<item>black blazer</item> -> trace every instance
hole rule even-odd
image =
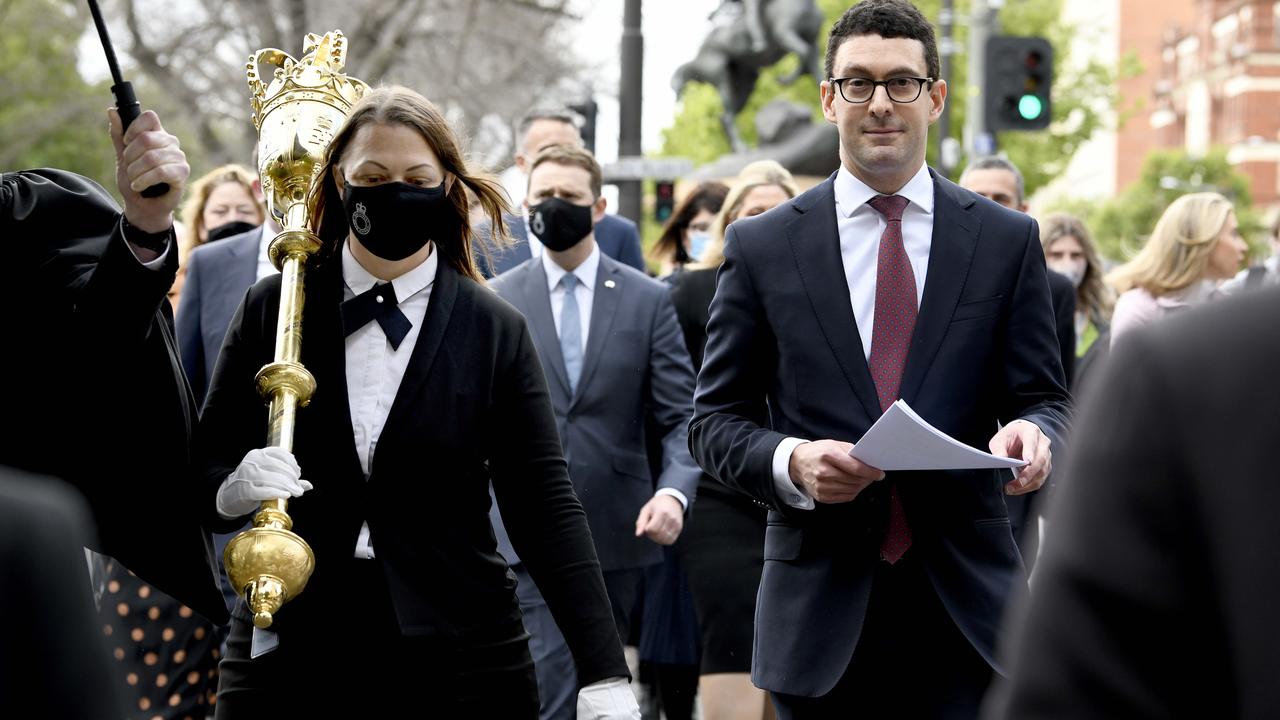
[[[582,683],[627,674],[585,515],[568,479],[543,374],[522,316],[489,290],[459,275],[447,261],[441,261],[419,338],[376,448],[370,477],[365,481],[354,445],[345,376],[345,343],[340,316],[343,282],[337,260],[308,271],[301,360],[318,382],[311,404],[298,412],[294,454],[314,489],[289,504],[295,530],[314,548],[318,565],[305,591],[279,613],[280,634],[328,631],[338,617],[358,610],[347,582],[360,524],[367,520],[404,634],[452,635],[518,618],[513,576],[497,552],[489,519],[491,480],[501,507],[521,509],[507,513],[511,538],[543,593],[574,654]],[[255,283],[231,324],[204,408],[200,429],[207,507],[214,514],[216,490],[249,449],[264,445],[267,415],[252,382],[257,370],[272,359],[281,279],[277,275]],[[229,531],[244,520],[222,522]]]
[[[1280,543],[1275,516],[1280,500],[1274,447],[1280,435],[1280,332],[1280,287],[1194,309],[1121,338],[1103,372],[1084,397],[1056,505],[1051,508],[1052,534],[1037,570],[1034,600],[1011,649],[1012,704],[995,703],[987,717],[1030,718],[1272,718],[1280,716],[1279,645]]]
[[[216,563],[207,533],[201,528],[197,484],[188,473],[190,440],[197,412],[178,359],[170,304],[165,296],[177,273],[178,249],[174,237],[160,269],[145,268],[134,256],[122,234],[120,210],[104,189],[86,178],[56,169],[4,174],[0,187],[0,234],[8,253],[8,280],[0,291],[0,301],[7,309],[9,349],[0,354],[0,394],[4,399],[4,431],[0,433],[0,463],[62,478],[85,494],[101,539],[94,547],[112,556],[138,576],[219,624],[226,621],[227,611],[217,586]]]
[[[856,442],[881,413],[850,302],[840,254],[832,177],[804,194],[762,215],[737,221],[728,230],[690,432],[694,457],[713,477],[770,505],[752,679],[767,690],[806,696],[820,696],[831,690],[848,665],[861,630],[888,511],[887,483],[875,483],[852,502],[803,511],[783,505],[774,489],[771,466],[774,449],[785,436]],[[1062,437],[1067,401],[1038,231],[1034,220],[965,191],[934,174],[934,231],[923,297],[899,395],[932,425],[968,444],[984,449],[1000,423],[1025,418],[1037,424],[1054,441]],[[913,546],[946,609],[972,644],[993,665],[996,630],[1007,595],[1025,577],[1009,524],[1002,487],[1011,475],[994,471],[893,473],[913,534]]]

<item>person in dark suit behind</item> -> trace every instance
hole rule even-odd
[[[4,642],[0,644],[0,716],[96,720],[105,717],[124,717],[128,714],[116,691],[120,678],[114,673],[99,635],[91,586],[87,579],[84,546],[92,544],[93,522],[82,495],[59,480],[0,468],[0,594],[0,616],[9,620]]]
[[[729,225],[690,431],[693,454],[708,474],[770,506],[757,615],[752,681],[771,692],[779,717],[973,717],[995,668],[996,632],[1006,600],[1026,580],[1005,507],[1005,496],[1037,489],[1051,468],[1051,445],[1064,433],[1068,401],[1035,220],[957,187],[926,168],[927,127],[939,117],[946,97],[932,27],[914,6],[901,0],[865,0],[849,9],[831,28],[822,92],[823,113],[839,130],[841,167],[832,177],[786,204]],[[849,456],[856,440],[899,398],[950,437],[1029,461],[1012,481],[995,470],[883,473]]]
[[[228,528],[241,524],[265,499],[288,497],[295,530],[313,547],[318,564],[304,592],[280,610],[272,626],[279,646],[251,660],[252,619],[242,600],[235,608],[221,672],[217,718],[232,719],[276,712],[318,716],[335,702],[362,700],[371,713],[427,701],[444,717],[535,718],[538,707],[537,686],[515,595],[515,580],[499,553],[489,520],[490,482],[510,518],[511,537],[541,588],[574,654],[583,698],[618,710],[579,715],[584,718],[630,718],[636,707],[585,514],[568,477],[545,381],[523,317],[483,286],[471,258],[466,187],[492,219],[505,207],[497,182],[468,172],[455,136],[438,109],[411,89],[392,87],[372,91],[356,104],[327,151],[313,196],[313,227],[324,245],[307,273],[301,361],[315,377],[318,388],[312,402],[298,413],[293,452],[263,447],[265,417],[253,377],[272,357],[282,281],[274,275],[251,287],[227,334],[202,415],[200,444],[209,507]],[[325,687],[325,692],[297,693],[301,687]]]
[[[1017,166],[1003,157],[991,156],[976,160],[963,171],[958,184],[1003,206],[1023,213],[1027,211],[1023,177]],[[1051,269],[1047,274],[1062,364],[1068,389],[1072,388],[1076,355],[1076,326],[1075,321],[1076,299],[1075,286],[1069,278]],[[1049,489],[1011,496],[1006,499],[1013,535],[1018,542],[1029,573],[1033,567],[1039,547],[1039,520],[1043,513],[1043,504],[1054,481],[1049,478]]]
[[[600,167],[588,151],[568,146],[552,146],[531,162],[528,213],[547,250],[541,258],[531,259],[493,281],[492,288],[526,317],[550,390],[557,426],[576,492],[582,500],[604,576],[619,637],[625,641],[645,568],[662,562],[662,546],[674,543],[682,531],[684,515],[695,497],[699,471],[688,452],[687,424],[692,412],[694,376],[666,286],[603,255],[594,240],[593,227],[604,214]],[[531,631],[544,659],[539,659],[539,681],[544,697],[543,718],[573,716],[565,700],[564,643],[551,622],[534,622],[549,632]],[[502,542],[500,551],[517,568],[523,614],[529,618],[546,617],[546,608],[514,548]],[[646,447],[647,418],[661,439],[660,474],[654,487]],[[530,509],[519,506],[491,514],[495,527],[529,521]]]
[[[187,480],[189,444],[197,413],[174,346],[171,309],[166,297],[178,265],[178,250],[172,227],[172,211],[181,197],[189,169],[176,137],[165,132],[154,112],[143,113],[121,137],[118,117],[111,111],[112,135],[117,155],[117,183],[125,204],[123,214],[102,186],[80,176],[51,168],[0,175],[0,235],[8,245],[10,277],[2,289],[14,350],[0,354],[0,390],[8,416],[0,447],[0,464],[62,478],[84,493],[99,533],[95,548],[113,557],[144,580],[213,621],[226,622],[226,608],[218,592],[213,554],[200,523],[195,485]],[[140,189],[166,181],[170,192],[155,198],[142,198]]]
[[[516,166],[527,179],[532,161],[539,152],[554,145],[565,145],[578,148],[583,147],[583,141],[574,116],[568,110],[533,110],[522,118],[519,128],[521,143],[514,160]],[[476,261],[485,279],[494,277],[518,266],[529,259],[541,256],[543,248],[535,236],[531,237],[524,216],[515,214],[504,214],[503,222],[513,242],[504,247],[495,247],[490,240],[490,230],[487,224],[482,225],[478,232],[480,239],[475,249]],[[603,254],[642,272],[646,271],[638,227],[631,220],[615,215],[606,215],[596,223],[594,231],[597,243]],[[516,205],[520,204],[523,198],[516,198]]]
[[[1142,718],[1193,717],[1271,718],[1280,716],[1280,646],[1275,641],[1280,593],[1280,541],[1276,536],[1275,510],[1280,504],[1274,448],[1280,429],[1280,385],[1274,381],[1280,362],[1280,287],[1189,311],[1124,337],[1081,405],[1063,486],[1052,510],[1052,528],[1037,577],[1034,597],[1012,636],[1009,683],[993,693],[986,717],[1019,719],[1083,717]]]

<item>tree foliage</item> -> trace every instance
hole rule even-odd
[[[0,0],[0,27],[4,28],[4,42],[0,44],[0,171],[46,166],[62,168],[91,177],[111,189],[114,185],[114,155],[107,131],[106,108],[112,104],[107,82],[93,86],[83,80],[76,70],[77,46],[89,13],[80,5],[58,0]]]
[[[1145,160],[1140,179],[1112,200],[1100,203],[1064,203],[1057,208],[1076,214],[1085,220],[1102,255],[1119,262],[1133,255],[1144,243],[1161,215],[1176,198],[1191,192],[1211,191],[1223,194],[1234,203],[1241,232],[1255,247],[1264,240],[1259,216],[1252,206],[1248,178],[1235,170],[1228,161],[1225,150],[1217,149],[1201,157],[1192,156],[1182,149],[1153,151]]]
[[[1116,69],[1091,58],[1077,64],[1069,56],[1071,40],[1083,33],[1101,31],[1073,26],[1061,20],[1062,0],[1017,0],[1007,3],[1001,12],[1002,31],[1007,34],[1046,36],[1055,48],[1055,76],[1053,86],[1053,124],[1047,132],[1004,132],[997,138],[1001,149],[1023,171],[1029,194],[1063,172],[1075,151],[1098,130],[1105,127],[1113,109],[1123,118],[1127,109],[1120,106],[1115,82],[1119,74],[1133,72],[1133,61],[1127,60]],[[688,157],[697,162],[707,162],[730,151],[718,121],[723,108],[713,87],[694,82],[686,90],[671,127],[664,132],[663,154]],[[740,132],[749,142],[755,139],[754,117],[757,110],[772,100],[782,98],[814,107],[816,121],[822,121],[816,79],[805,76],[793,86],[783,87],[776,80],[795,67],[796,58],[790,56],[764,72],[744,112],[735,121]],[[967,26],[957,22],[954,31],[957,53],[953,56],[948,98],[952,136],[960,138],[967,109]],[[818,4],[827,19],[818,38],[824,49],[830,26],[849,6],[848,0],[819,0]],[[940,0],[918,0],[916,4],[935,23],[940,13]],[[968,10],[968,0],[959,0],[954,11],[962,17]],[[929,143],[929,162],[937,167],[936,142]]]

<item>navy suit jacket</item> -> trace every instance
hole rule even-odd
[[[195,248],[188,261],[186,278],[176,316],[176,331],[182,363],[197,402],[202,402],[211,381],[215,364],[229,325],[246,292],[256,281],[258,254],[263,231],[261,226],[253,230]]]
[[[888,483],[874,483],[849,504],[820,504],[811,512],[788,507],[775,492],[771,469],[774,449],[785,436],[856,442],[881,414],[860,334],[851,306],[840,252],[832,178],[769,212],[731,224],[710,317],[690,436],[694,458],[715,478],[769,505],[753,667],[754,684],[774,692],[819,697],[832,689],[847,668],[861,632],[888,513]],[[1038,229],[1031,217],[1001,207],[934,175],[934,230],[923,296],[899,395],[935,427],[972,446],[984,449],[1000,423],[1022,418],[1035,422],[1056,445],[1065,429],[1068,402]],[[1010,473],[988,470],[888,474],[896,483],[914,537],[911,552],[919,558],[945,608],[974,647],[993,667],[996,633],[1006,599],[1016,585],[1025,586],[1025,574],[1010,528],[1003,489]]]
[[[644,273],[646,269],[641,246],[639,231],[635,223],[620,216],[607,214],[594,228],[595,239],[603,254]],[[504,219],[515,244],[496,252],[490,260],[477,251],[475,260],[485,278],[491,278],[511,270],[532,257],[524,221],[520,215],[507,215]],[[489,230],[487,225],[483,225],[478,229],[479,241],[478,246],[489,242]]]
[[[573,485],[583,504],[603,571],[633,568],[661,563],[661,548],[646,537],[635,538],[635,521],[643,505],[654,496],[655,486],[646,451],[646,418],[651,416],[661,437],[662,468],[655,487],[677,489],[693,503],[700,471],[688,452],[687,425],[692,413],[694,373],[666,286],[601,254],[583,365],[576,393],[571,393],[552,313],[546,275],[541,259],[531,259],[490,283],[494,290],[526,316],[533,342],[546,374],[558,428]],[[509,545],[502,544],[505,533],[499,529],[500,549],[511,563],[518,562]],[[496,512],[491,515],[496,528],[502,524]]]

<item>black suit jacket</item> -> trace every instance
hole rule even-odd
[[[770,505],[752,679],[762,689],[814,697],[828,692],[846,670],[860,634],[888,512],[887,482],[872,485],[851,502],[804,511],[783,505],[774,488],[771,466],[774,449],[785,436],[856,442],[881,414],[852,309],[840,254],[832,178],[766,214],[734,222],[728,230],[690,432],[694,457],[711,476]],[[1054,441],[1063,433],[1067,402],[1037,226],[1030,217],[1001,207],[934,175],[934,233],[921,305],[899,395],[933,426],[966,443],[984,449],[1000,423],[1022,418],[1036,423]],[[971,643],[994,666],[995,635],[1006,596],[1024,579],[1021,561],[1010,530],[1002,487],[1011,475],[994,471],[893,473],[913,534],[913,547],[948,612]]]
[[[1280,333],[1280,288],[1204,306],[1121,338],[1102,375],[1083,399],[1064,480],[1055,507],[1029,610],[1012,655],[1012,704],[994,707],[988,717],[1029,718],[1272,718],[1280,716],[1279,645],[1280,545],[1275,515],[1280,502],[1274,445],[1280,436]]]
[[[108,657],[88,581],[83,546],[91,542],[93,527],[87,506],[77,492],[54,478],[33,476],[0,467],[0,597],[0,617],[9,618],[4,641],[0,646],[0,717],[36,716],[69,720],[87,720],[128,716],[118,691],[124,678],[115,670],[121,665]]]
[[[543,593],[574,654],[582,683],[627,674],[585,517],[568,477],[543,374],[522,316],[488,289],[460,276],[446,261],[440,263],[421,331],[365,479],[354,444],[345,374],[345,343],[340,314],[343,283],[337,260],[308,271],[301,360],[318,382],[312,403],[298,412],[294,454],[314,489],[289,503],[295,531],[310,543],[317,557],[316,570],[303,594],[280,611],[277,627],[284,643],[289,633],[329,632],[339,617],[359,610],[348,582],[360,523],[367,521],[405,635],[452,635],[518,618],[513,576],[498,553],[489,520],[490,480],[507,515],[511,538]],[[277,275],[257,282],[249,291],[228,332],[201,418],[201,446],[206,482],[205,507],[214,514],[216,490],[249,450],[264,445],[267,417],[252,380],[260,367],[272,359],[281,280]],[[222,521],[227,530],[244,520]]]
[[[3,175],[0,185],[0,236],[7,246],[9,278],[0,292],[7,313],[9,350],[0,354],[0,391],[5,403],[4,433],[0,433],[0,463],[63,478],[84,493],[98,529],[101,549],[146,581],[216,622],[225,622],[227,613],[216,584],[216,563],[207,534],[200,527],[196,484],[189,474],[189,442],[197,413],[177,356],[170,305],[165,296],[176,275],[178,252],[174,237],[160,269],[145,268],[133,254],[123,236],[120,211],[105,190],[88,179],[64,171],[44,169]]]

